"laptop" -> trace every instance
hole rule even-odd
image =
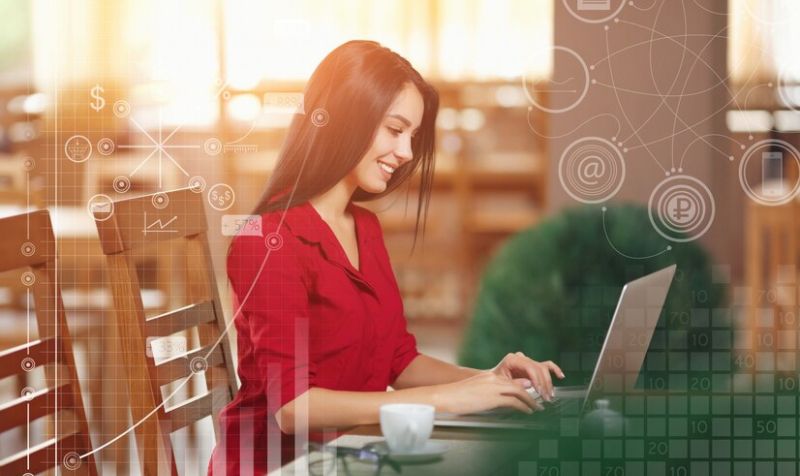
[[[437,413],[434,424],[441,427],[493,428],[508,429],[542,429],[551,425],[547,418],[565,414],[578,415],[591,409],[591,404],[600,397],[623,394],[634,389],[655,328],[677,267],[673,265],[627,283],[623,288],[588,386],[555,387],[555,398],[552,403],[537,399],[546,408],[529,415],[515,410],[497,409],[485,412],[463,415]],[[535,390],[530,393],[536,397]]]

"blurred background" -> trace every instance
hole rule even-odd
[[[796,358],[795,322],[777,318],[796,306],[796,206],[800,108],[800,3],[784,0],[639,1],[629,2],[546,0],[358,0],[328,1],[145,0],[0,0],[0,213],[7,216],[29,208],[50,208],[58,244],[60,286],[79,352],[79,368],[89,394],[101,392],[102,353],[88,344],[100,334],[113,306],[106,282],[106,264],[89,207],[106,201],[189,186],[202,186],[206,199],[212,260],[227,319],[232,316],[224,266],[229,237],[246,222],[269,177],[293,113],[301,113],[304,82],[327,52],[349,39],[375,39],[406,57],[440,91],[435,181],[425,236],[412,253],[417,182],[378,202],[366,204],[380,217],[410,325],[423,351],[447,360],[475,364],[492,361],[500,352],[482,339],[500,326],[509,336],[534,329],[565,333],[540,322],[548,307],[518,328],[486,317],[515,299],[508,313],[526,314],[537,291],[543,304],[571,288],[613,290],[646,271],[680,258],[700,270],[714,298],[685,290],[693,301],[673,314],[706,309],[705,327],[721,332],[729,351],[740,344],[750,358],[773,352],[772,368]],[[714,207],[706,230],[674,243],[655,233],[646,209],[654,191],[665,178],[687,173],[706,186]],[[625,159],[624,182],[604,201],[577,200],[559,170],[568,149],[585,137],[602,138]],[[181,269],[172,256],[139,261],[144,306],[151,315],[180,303]],[[19,318],[26,309],[17,274],[8,274],[0,295],[4,348],[26,340]],[[619,270],[612,280],[592,283],[565,280],[557,294],[540,291],[555,276],[600,276],[592,265]],[[496,345],[509,351],[524,349],[540,358],[567,358],[566,349],[510,340]],[[746,157],[763,153],[784,151],[774,166],[740,167]],[[563,253],[572,246],[596,249],[596,254]],[[767,199],[771,193],[789,197],[779,203]],[[470,334],[475,318],[487,323]],[[608,299],[597,298],[607,318]]]

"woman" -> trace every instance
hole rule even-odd
[[[421,168],[422,181],[416,222],[419,229],[429,197],[433,172],[435,123],[438,107],[438,94],[404,58],[372,41],[350,41],[333,50],[312,74],[304,94],[305,115],[294,116],[276,168],[264,196],[254,213],[262,216],[265,237],[239,236],[233,241],[228,258],[228,273],[235,296],[241,390],[219,416],[223,437],[212,458],[211,469],[218,474],[262,473],[292,459],[305,438],[316,440],[334,437],[337,429],[379,422],[379,406],[394,402],[428,403],[445,412],[470,413],[504,406],[529,413],[538,406],[526,388],[531,386],[548,401],[552,395],[551,372],[563,379],[563,372],[552,362],[535,362],[520,353],[509,354],[494,369],[486,371],[456,366],[419,353],[413,335],[407,332],[401,299],[376,216],[352,202],[380,197],[392,191]]]

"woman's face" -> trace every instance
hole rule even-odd
[[[359,163],[348,175],[348,179],[363,190],[369,193],[379,193],[384,192],[393,173],[402,165],[413,159],[411,141],[421,122],[424,109],[424,100],[416,87],[409,81],[398,94],[380,123],[371,146]]]

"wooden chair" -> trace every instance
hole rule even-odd
[[[0,351],[0,379],[22,375],[43,367],[47,388],[25,387],[19,396],[0,405],[0,433],[20,427],[30,429],[33,421],[47,417],[56,419],[50,424],[52,437],[41,443],[27,448],[0,461],[0,474],[35,474],[57,467],[62,467],[62,474],[97,474],[88,427],[72,350],[72,344],[59,291],[55,284],[55,241],[49,214],[46,209],[0,219],[0,227],[3,231],[3,237],[0,241],[0,272],[20,269],[20,278],[31,290],[38,335],[33,341],[29,336],[25,344]]]
[[[110,282],[119,331],[121,351],[126,365],[133,423],[141,422],[135,430],[139,459],[144,474],[177,474],[176,463],[170,437],[173,432],[210,416],[214,424],[215,437],[220,438],[217,414],[234,396],[237,386],[223,315],[212,267],[206,233],[207,225],[202,195],[188,188],[114,202],[113,211],[97,209],[94,213],[103,251],[107,256]],[[186,275],[185,292],[190,305],[149,318],[144,313],[134,259],[146,245],[164,245],[173,240],[184,241]],[[199,347],[159,362],[146,350],[154,339],[168,337],[195,328],[199,337]],[[177,383],[182,386],[200,375],[205,375],[207,392],[175,405],[174,399],[162,397],[162,386]]]

